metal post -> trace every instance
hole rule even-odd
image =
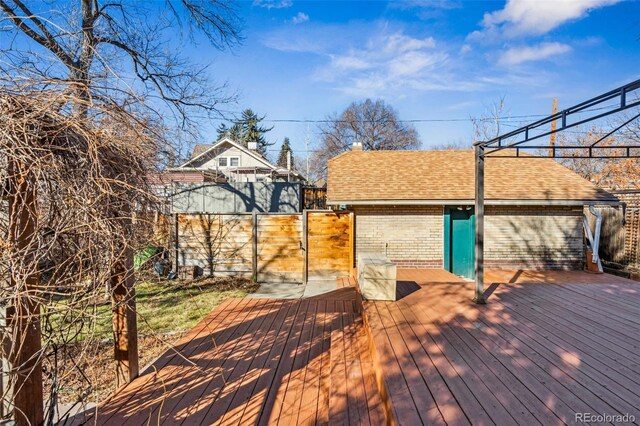
[[[475,296],[473,301],[478,304],[482,304],[486,303],[484,296],[484,260],[483,256],[484,240],[484,167],[485,163],[484,152],[484,148],[480,145],[476,145],[475,148]]]
[[[179,270],[179,215],[178,213],[174,213],[174,250],[175,268],[174,270],[177,274]]]

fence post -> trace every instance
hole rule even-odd
[[[309,259],[308,240],[308,217],[309,211],[304,208],[302,215],[303,222],[302,224],[302,228],[303,247],[302,245],[303,253],[303,284],[306,285],[308,281],[308,263]]]
[[[15,373],[13,400],[15,425],[41,425],[44,421],[44,403],[41,352],[42,347],[41,336],[40,309],[38,301],[40,278],[34,263],[38,261],[34,252],[37,226],[37,215],[36,180],[29,166],[10,160],[8,165],[9,187],[8,207],[9,219],[9,227],[8,238],[11,249],[18,252],[22,258],[22,262],[11,274],[10,285],[17,290],[11,304],[7,310],[7,321],[11,328],[12,338],[9,360],[10,367]]]
[[[125,252],[125,258],[116,263],[111,277],[113,313],[114,351],[116,387],[120,387],[137,377],[139,370],[137,331],[137,325],[133,268],[133,249],[127,248]]]
[[[179,215],[178,213],[174,213],[174,245],[175,267],[175,272],[178,273],[179,269]]]
[[[258,226],[257,221],[258,219],[257,212],[253,211],[252,214],[252,273],[254,282],[257,282],[258,267],[257,244],[257,238]]]

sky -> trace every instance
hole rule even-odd
[[[485,117],[489,109],[503,97],[505,117],[537,116],[551,113],[553,98],[557,97],[560,110],[640,77],[640,2],[611,0],[531,1],[514,0],[489,2],[453,0],[359,1],[338,2],[330,1],[254,0],[240,3],[240,13],[244,23],[244,43],[231,53],[220,52],[201,44],[194,53],[203,61],[209,61],[213,78],[227,83],[230,90],[237,93],[239,101],[232,109],[250,108],[271,120],[266,123],[275,127],[268,135],[276,151],[285,135],[290,137],[295,154],[305,156],[306,139],[311,151],[318,143],[318,124],[298,122],[323,120],[332,113],[340,113],[352,102],[368,98],[382,99],[397,110],[402,120],[424,120],[414,123],[425,150],[435,145],[471,141],[473,133],[470,117]],[[505,128],[520,126],[526,118],[512,118],[505,122]],[[202,131],[214,138],[217,121]]]
[[[472,118],[486,117],[493,106],[504,99],[501,130],[512,130],[551,112],[554,98],[558,99],[559,110],[640,78],[640,0],[516,0],[494,1],[433,0],[367,1],[242,0],[237,3],[242,26],[243,43],[229,50],[219,51],[202,35],[186,40],[180,27],[170,28],[161,36],[174,43],[171,48],[178,50],[196,66],[207,65],[211,80],[227,86],[226,95],[237,95],[238,103],[222,107],[233,115],[248,107],[266,118],[265,125],[274,127],[265,137],[274,144],[268,155],[275,157],[284,138],[289,136],[296,157],[304,157],[319,146],[318,122],[333,114],[339,114],[355,101],[382,99],[396,110],[401,120],[409,121],[417,130],[424,149],[447,144],[469,144],[473,138]],[[202,122],[202,144],[214,141],[220,120]],[[149,10],[166,6],[165,0],[129,0],[152,6]],[[55,17],[55,1],[32,0],[46,9],[53,7]],[[11,40],[0,38],[0,45]]]

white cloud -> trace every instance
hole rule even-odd
[[[548,43],[543,43],[533,46],[522,46],[510,48],[507,50],[500,56],[499,63],[503,65],[516,65],[525,62],[536,61],[546,59],[550,57],[566,53],[571,51],[571,47],[565,44],[554,42],[550,42]]]
[[[392,92],[398,94],[420,88],[427,90],[444,87],[432,77],[439,74],[446,74],[442,69],[448,66],[448,55],[445,51],[436,49],[436,42],[432,37],[420,38],[412,37],[400,32],[385,34],[384,32],[369,39],[362,46],[326,54],[331,59],[328,63],[316,70],[314,77],[318,80],[336,84],[341,91],[356,96],[380,96]]]
[[[308,15],[302,12],[297,12],[299,13],[292,18],[292,23],[295,24],[300,24],[309,21],[309,19],[310,19]]]
[[[460,49],[460,54],[463,55],[469,53],[473,50],[470,44],[464,44]]]
[[[293,4],[293,0],[254,0],[252,5],[270,9],[279,9],[291,7]]]
[[[569,21],[579,19],[585,16],[592,10],[615,4],[622,0],[558,0],[550,1],[508,0],[504,8],[495,12],[485,13],[482,23],[483,29],[472,33],[469,37],[478,39],[486,37],[512,37],[526,35],[542,35]]]

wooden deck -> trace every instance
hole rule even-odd
[[[335,292],[303,300],[231,299],[220,305],[171,350],[162,355],[144,374],[86,416],[74,419],[76,424],[125,425],[156,424],[401,424],[554,425],[575,424],[575,412],[599,415],[634,415],[637,423],[640,418],[640,283],[612,276],[572,272],[536,272],[490,271],[486,274],[488,305],[472,304],[473,284],[442,270],[398,270],[398,301],[358,301],[354,278],[340,278]],[[620,423],[611,418],[603,423]]]
[[[75,419],[75,424],[128,425],[159,424],[350,424],[355,425],[384,423],[384,414],[374,377],[367,339],[360,316],[355,312],[355,288],[344,288],[324,296],[301,300],[229,299],[218,307],[171,350],[162,355],[145,373],[98,407],[97,411]]]
[[[398,276],[399,300],[394,302],[364,301],[364,314],[384,403],[396,423],[405,425],[426,424],[509,424],[530,425],[575,424],[575,413],[618,415],[629,413],[640,422],[640,284],[609,275],[595,275],[579,272],[535,272],[489,271],[485,282],[492,283],[487,290],[490,295],[486,306],[472,304],[473,285],[441,270],[400,270]]]

